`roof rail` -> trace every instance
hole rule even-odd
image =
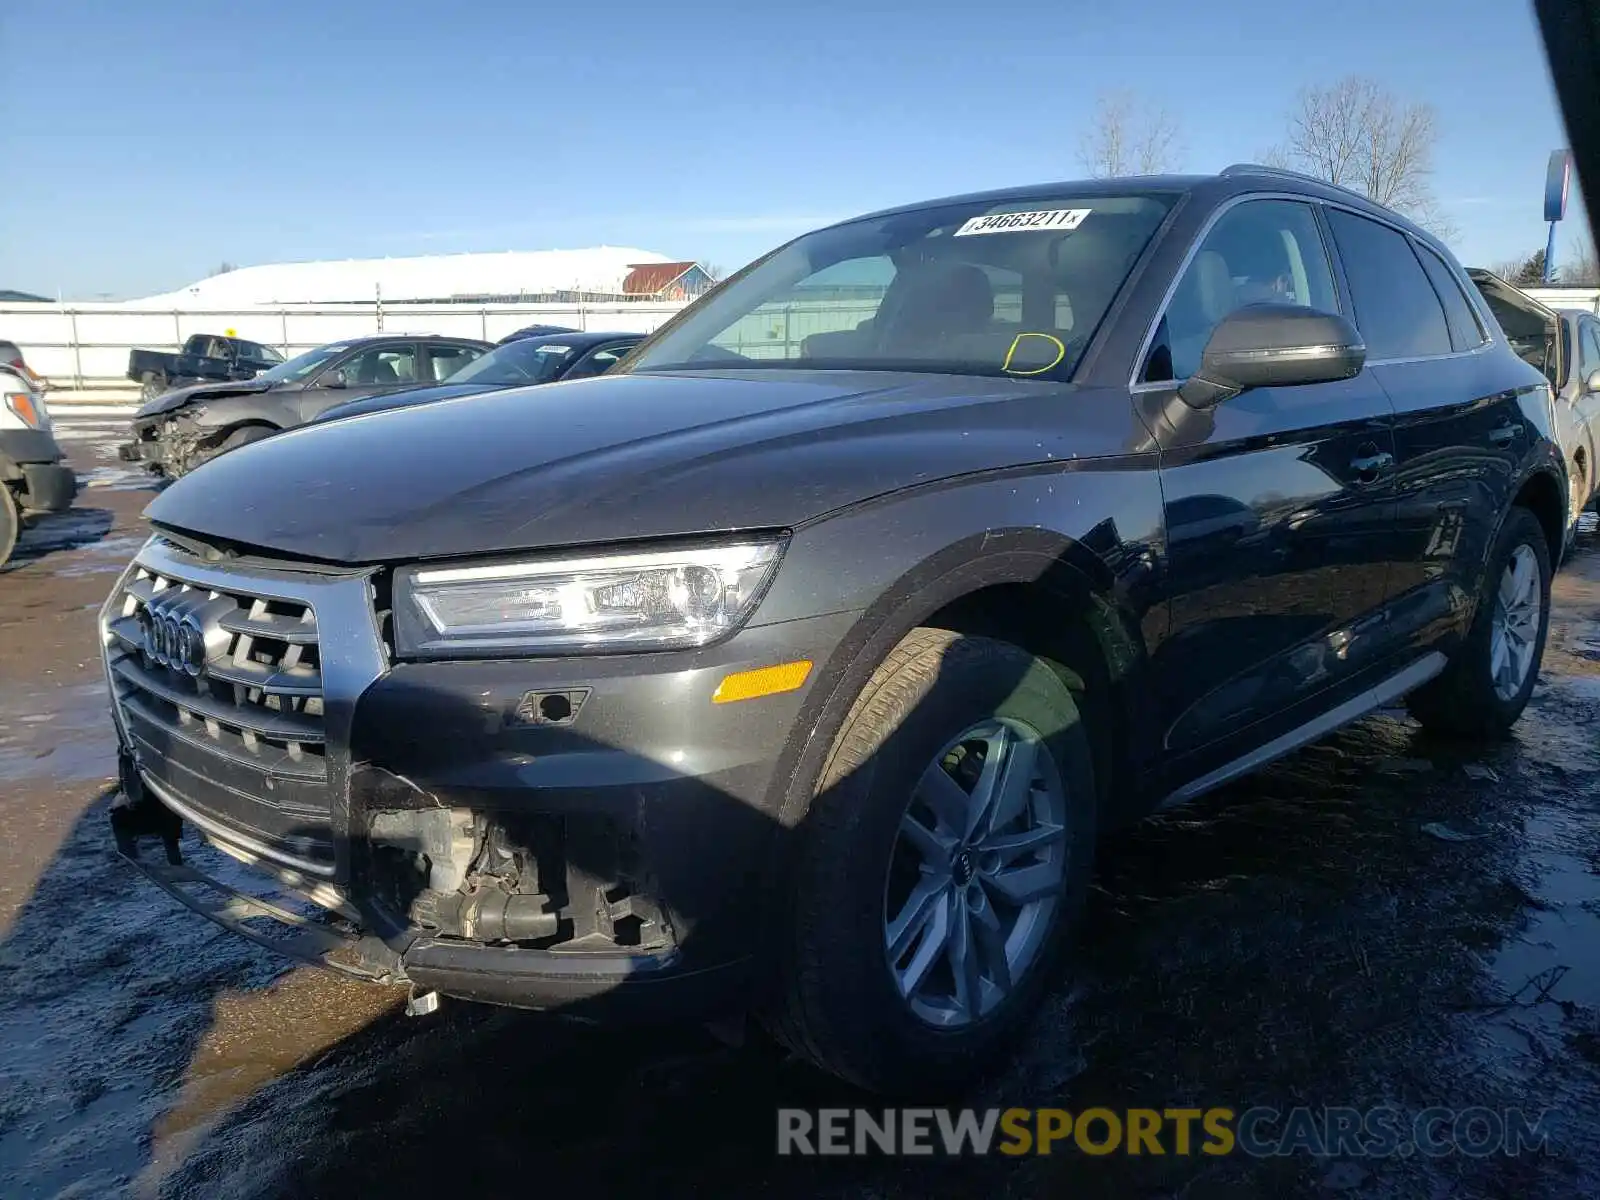
[[[1290,178],[1340,190],[1370,201],[1370,198],[1355,189],[1306,173],[1287,168],[1247,162],[1230,164],[1218,173],[1223,177],[1244,174],[1254,174]]]

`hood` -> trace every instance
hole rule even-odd
[[[220,383],[203,383],[168,390],[142,406],[135,412],[135,420],[174,410],[192,401],[271,390],[275,383],[258,379]]]
[[[323,411],[314,418],[314,422],[323,422],[376,413],[496,390],[509,386],[502,384],[476,384],[470,383],[414,388],[346,401]]]
[[[789,527],[853,502],[932,480],[1023,463],[1120,452],[1125,446],[1086,446],[1067,414],[1112,408],[1108,398],[1081,396],[1073,385],[924,373],[731,371],[609,376],[499,391],[295,429],[242,448],[177,481],[147,511],[153,522],[208,538],[337,563],[401,561],[743,529]]]

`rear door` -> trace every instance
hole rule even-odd
[[[1224,211],[1205,235],[1175,287],[1155,332],[1140,386],[1142,406],[1179,415],[1159,439],[1168,546],[1170,634],[1153,656],[1168,750],[1177,757],[1174,782],[1202,774],[1299,725],[1334,702],[1322,694],[1347,687],[1380,655],[1368,616],[1380,605],[1386,578],[1380,548],[1392,522],[1392,411],[1370,370],[1341,382],[1247,391],[1204,413],[1184,410],[1175,386],[1196,369],[1204,345],[1222,316],[1249,303],[1272,301],[1337,312],[1344,308],[1317,213],[1310,203],[1288,198],[1251,198]]]
[[[423,383],[434,383],[445,382],[458,371],[481,356],[485,351],[481,348],[463,343],[425,343],[423,348],[428,362],[423,374]]]
[[[1395,637],[1407,645],[1436,640],[1441,626],[1460,625],[1470,614],[1483,562],[1535,431],[1528,427],[1519,407],[1518,388],[1527,378],[1515,359],[1496,349],[1481,310],[1469,301],[1468,284],[1455,266],[1399,228],[1333,205],[1327,211],[1354,304],[1356,321],[1368,346],[1368,363],[1395,407],[1397,523],[1388,544],[1387,603]]]

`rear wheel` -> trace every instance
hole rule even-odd
[[[1524,710],[1537,680],[1548,628],[1551,573],[1550,555],[1542,526],[1530,511],[1519,507],[1510,511],[1497,538],[1482,582],[1473,625],[1449,666],[1442,674],[1407,699],[1410,711],[1428,730],[1461,737],[1502,737]]]
[[[147,373],[143,378],[141,386],[141,399],[147,403],[155,399],[167,390],[167,381],[165,377]]]
[[[9,559],[15,547],[21,528],[20,512],[14,495],[10,487],[0,482],[0,566],[4,565]]]
[[[1095,835],[1096,793],[1088,738],[1074,696],[1047,663],[1006,642],[923,628],[907,636],[870,680],[845,721],[801,827],[797,885],[783,968],[783,997],[765,1020],[779,1039],[823,1068],[874,1091],[922,1093],[958,1087],[991,1066],[1038,1006],[1087,891]]]

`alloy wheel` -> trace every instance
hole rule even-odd
[[[994,1011],[1013,992],[1038,959],[1051,930],[1068,860],[1067,796],[1055,762],[1038,731],[1019,720],[995,718],[974,725],[952,740],[922,773],[900,823],[885,888],[883,929],[886,958],[896,987],[915,1015],[932,1026],[967,1026]]]
[[[1524,544],[1516,547],[1506,565],[1496,593],[1490,640],[1490,673],[1496,696],[1505,703],[1514,700],[1520,692],[1532,668],[1543,603],[1538,563],[1532,548]]]

